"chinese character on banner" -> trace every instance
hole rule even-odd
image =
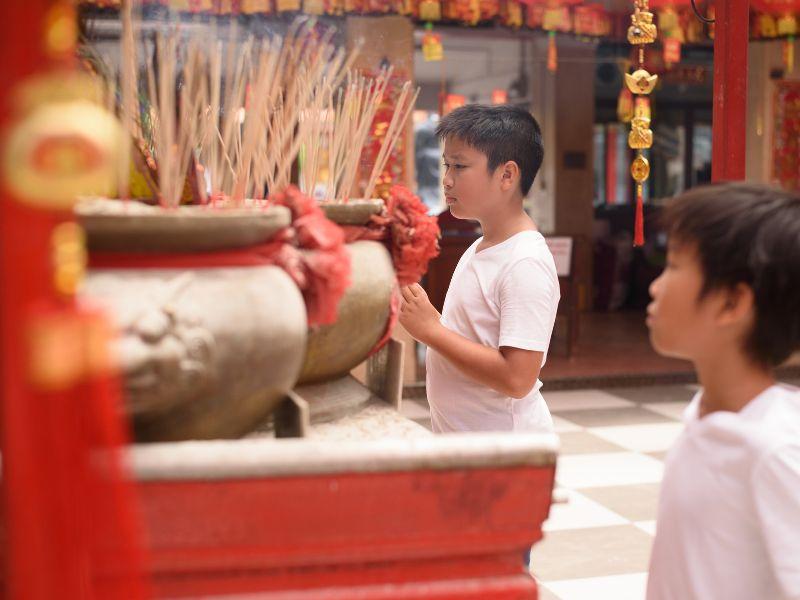
[[[507,103],[508,99],[508,92],[504,89],[493,89],[491,95],[491,100],[492,104],[503,104]]]

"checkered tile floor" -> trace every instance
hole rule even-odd
[[[591,600],[610,598],[617,600],[639,600],[644,598],[650,550],[655,530],[658,491],[666,452],[682,429],[681,415],[697,388],[688,384],[636,388],[543,392],[561,439],[561,449],[557,470],[557,495],[569,501],[552,505],[550,516],[544,527],[545,538],[532,548],[532,572],[539,582],[541,600]],[[430,428],[427,405],[423,402],[406,400],[403,409],[404,415]]]

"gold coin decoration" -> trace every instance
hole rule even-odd
[[[642,156],[637,156],[632,163],[630,168],[631,176],[636,182],[641,184],[648,179],[650,171],[649,161]]]

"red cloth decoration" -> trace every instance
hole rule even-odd
[[[427,270],[428,264],[439,252],[438,240],[440,233],[436,217],[428,215],[426,206],[420,199],[404,186],[397,185],[392,187],[387,203],[387,209],[391,222],[391,251],[400,286],[418,282]]]
[[[290,186],[286,191],[270,196],[270,202],[289,208],[292,214],[292,225],[277,234],[270,242],[241,248],[214,252],[176,253],[169,254],[92,252],[89,257],[89,265],[94,268],[207,268],[241,266],[275,265],[284,269],[303,293],[310,326],[333,324],[337,320],[339,302],[350,283],[350,258],[345,246],[345,235],[341,228],[327,218],[315,200],[303,194],[294,186]]]
[[[439,254],[438,240],[440,232],[436,218],[427,214],[427,208],[420,199],[404,186],[396,185],[390,189],[389,197],[386,202],[386,208],[382,214],[373,216],[369,224],[361,227],[353,226],[343,227],[348,242],[360,240],[379,240],[385,242],[391,254],[399,285],[407,285],[418,282],[427,270],[429,261]]]
[[[301,193],[298,188],[291,186],[284,192],[270,196],[270,200],[291,210],[293,219],[292,227],[297,245],[303,251],[300,255],[286,256],[283,260],[279,257],[276,264],[285,268],[301,289],[306,303],[309,325],[333,324],[337,320],[339,302],[350,283],[350,258],[345,246],[344,232],[336,224],[329,220],[314,199]]]

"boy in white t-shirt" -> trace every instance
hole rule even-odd
[[[451,213],[458,218],[478,220],[484,235],[464,253],[453,274],[441,315],[434,309],[421,285],[404,287],[400,321],[413,337],[428,346],[426,389],[431,411],[432,426],[435,432],[470,431],[531,431],[553,433],[553,423],[540,391],[539,371],[544,365],[559,299],[559,286],[553,258],[542,235],[523,208],[523,199],[528,193],[544,156],[539,124],[527,110],[511,106],[468,105],[455,110],[441,120],[436,133],[444,142],[444,193]]]
[[[694,364],[702,387],[685,412],[686,428],[667,455],[647,591],[648,600],[738,600],[800,598],[800,390],[776,383],[772,370],[800,347],[800,196],[766,187],[739,183],[694,188],[674,201],[667,209],[665,222],[670,233],[666,269],[652,285],[648,319],[652,345],[663,355],[690,359]]]

